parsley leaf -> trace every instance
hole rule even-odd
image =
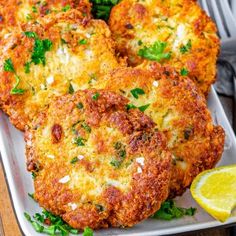
[[[83,105],[80,101],[77,105],[78,110],[79,109],[83,109],[84,106]]]
[[[125,145],[120,142],[116,142],[114,145],[115,152],[116,158],[113,158],[110,163],[110,164],[116,168],[119,168],[123,162],[126,156],[126,152]]]
[[[81,39],[81,41],[80,39],[78,43],[81,45],[83,45],[87,44],[87,40],[85,39]]]
[[[138,109],[143,112],[151,105],[149,104],[148,104],[138,107],[133,104],[127,104],[126,106],[127,110],[138,108]]]
[[[30,62],[26,62],[24,66],[25,73],[30,73]]]
[[[187,76],[189,72],[186,68],[182,68],[180,72],[181,75],[183,76]]]
[[[71,9],[71,6],[69,5],[67,5],[61,9],[63,10],[61,11],[65,12]]]
[[[134,98],[138,99],[139,97],[139,95],[141,95],[145,94],[144,90],[140,88],[136,88],[134,89],[133,89],[130,91]]]
[[[69,85],[69,92],[68,90],[69,94],[73,94],[74,93],[74,89],[71,83]]]
[[[171,55],[171,53],[169,52],[164,52],[167,45],[167,43],[166,42],[156,41],[154,44],[149,47],[146,46],[138,51],[138,55],[142,57],[143,58],[148,59],[152,61],[157,61],[159,62],[164,59],[170,59]]]
[[[187,53],[192,47],[191,40],[188,40],[187,44],[180,47],[180,52],[183,54]]]
[[[98,100],[98,99],[100,95],[97,91],[92,97],[93,100]]]
[[[98,19],[102,19],[106,21],[107,21],[110,15],[110,10],[111,12],[112,7],[119,3],[119,0],[90,0],[90,1],[92,4],[92,13],[94,17],[94,18]]]
[[[72,158],[73,159],[69,162],[72,164],[76,163],[77,161],[78,163],[78,159],[79,158],[76,157]]]
[[[36,33],[35,32],[27,31],[23,33],[25,34],[25,36],[29,38],[37,38],[38,37]]]
[[[18,88],[18,86],[20,82],[20,78],[16,75],[15,74],[16,82],[13,88],[12,88],[10,93],[14,95],[19,94],[21,95],[22,94],[26,91],[23,89]]]
[[[83,122],[81,125],[81,127],[85,129],[88,133],[91,133],[91,128],[87,123]]]
[[[87,227],[84,229],[83,235],[81,236],[93,236],[93,230],[91,228]]]
[[[34,6],[32,6],[32,12],[37,13],[37,8]]]
[[[86,140],[85,139],[79,136],[78,137],[74,139],[73,143],[74,143],[78,146],[85,146],[84,140],[85,142]]]
[[[151,105],[149,104],[148,104],[138,107],[139,110],[143,112]]]
[[[162,202],[161,208],[151,217],[156,219],[171,220],[176,218],[180,218],[184,216],[185,215],[192,216],[195,214],[196,210],[196,208],[191,208],[193,207],[187,208],[185,208],[177,207],[174,201],[172,200],[168,200],[163,203]]]
[[[15,73],[15,70],[11,59],[10,58],[6,60],[5,59],[4,66],[4,71],[8,72],[12,72]]]

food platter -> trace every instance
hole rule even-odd
[[[33,186],[30,173],[27,172],[25,162],[24,145],[23,133],[15,129],[10,123],[7,117],[1,111],[0,116],[0,148],[2,160],[13,204],[20,228],[26,236],[41,235],[35,232],[34,230],[24,217],[24,212],[27,212],[32,215],[35,213],[40,211],[38,204],[28,197],[28,193],[33,193]],[[215,220],[196,204],[188,190],[184,195],[176,200],[178,206],[189,207],[197,207],[197,213],[192,217],[185,217],[177,220],[165,221],[153,219],[149,219],[129,229],[112,229],[95,231],[95,235],[118,235],[141,236],[174,234],[192,231],[219,226],[223,226],[223,224],[219,222]],[[226,133],[225,149],[219,165],[226,165],[236,163],[236,141],[234,133],[228,121],[218,97],[214,89],[212,88],[208,98],[208,105],[215,123],[220,125],[225,129]],[[236,210],[227,222],[223,223],[226,224],[236,223]]]

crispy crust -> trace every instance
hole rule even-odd
[[[169,184],[171,169],[171,154],[167,149],[164,135],[155,130],[155,124],[152,120],[137,109],[127,111],[126,107],[128,100],[120,95],[104,90],[83,90],[71,95],[62,96],[53,102],[47,111],[40,116],[34,124],[34,128],[26,132],[25,137],[26,142],[27,168],[37,174],[34,182],[35,188],[35,198],[41,206],[60,216],[74,228],[83,228],[87,226],[96,229],[110,226],[119,227],[130,227],[153,214],[168,195]],[[119,154],[123,150],[124,158],[119,167],[112,166],[111,162],[117,154],[117,149]],[[83,137],[84,146],[79,146],[71,141],[78,135]],[[77,156],[81,158],[75,163],[70,164],[70,160]],[[91,130],[84,131],[81,122],[88,125]],[[70,176],[69,180],[65,182],[61,181],[64,176]],[[139,162],[137,158],[143,159]],[[73,204],[77,205],[72,209]]]
[[[71,10],[64,13],[46,16],[37,23],[29,23],[23,26],[22,31],[17,31],[10,37],[3,40],[0,44],[0,51],[5,52],[0,55],[0,105],[5,112],[9,115],[12,123],[19,129],[24,130],[26,125],[29,125],[34,116],[37,116],[40,111],[45,108],[53,97],[68,93],[70,85],[71,84],[75,90],[89,88],[100,79],[100,77],[120,65],[114,51],[114,43],[110,36],[110,32],[105,22],[98,20],[91,20],[81,17],[81,12],[75,10]],[[34,38],[29,38],[23,34],[27,31],[32,31],[37,33],[40,39],[48,39],[52,41],[52,49],[45,54],[46,60],[45,66],[41,63],[37,65],[31,62],[30,69],[30,73],[25,73],[24,65],[31,60],[32,51],[34,50]],[[4,71],[4,61],[9,58],[12,60],[16,73],[20,78],[20,83],[18,87],[27,90],[23,95],[12,95],[10,92],[15,83],[15,77],[14,73]],[[87,40],[84,42],[80,43],[81,40]]]
[[[49,0],[45,1],[31,0],[0,0],[0,41],[2,37],[6,37],[6,34],[11,34],[11,32],[18,28],[21,28],[21,25],[28,22],[32,22],[37,21],[39,17],[43,17],[49,14],[55,14],[59,12],[65,11],[69,9],[76,9],[80,11],[83,16],[90,18],[91,4],[86,0]]]
[[[184,194],[185,189],[189,187],[195,176],[204,170],[209,169],[214,167],[221,157],[224,145],[224,131],[222,127],[213,125],[210,113],[207,108],[205,98],[201,95],[193,82],[189,79],[185,77],[180,77],[172,68],[166,67],[153,63],[148,70],[140,68],[127,68],[115,70],[106,77],[102,83],[98,86],[121,94],[129,98],[131,103],[139,107],[147,104],[151,105],[145,110],[145,114],[149,116],[156,123],[159,130],[164,133],[168,141],[168,147],[172,153],[173,167],[169,198]],[[130,91],[136,88],[140,88],[145,91],[145,95],[139,95],[138,100],[131,95]]]
[[[216,75],[216,62],[219,51],[219,40],[216,34],[216,27],[212,21],[198,5],[195,0],[158,0],[144,1],[124,0],[112,9],[109,21],[109,26],[118,45],[118,51],[123,55],[128,57],[129,64],[133,66],[139,65],[145,60],[137,55],[138,51],[145,46],[149,46],[158,40],[163,42],[167,42],[167,46],[166,51],[171,52],[171,56],[170,60],[163,60],[162,63],[172,65],[179,73],[183,67],[189,71],[189,76],[206,96],[210,90],[210,85],[214,83]],[[191,49],[184,53],[181,53],[180,48],[187,45],[189,39],[191,42]]]

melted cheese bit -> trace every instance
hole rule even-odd
[[[140,167],[137,168],[137,173],[142,173],[142,168]]]
[[[158,81],[153,81],[153,85],[154,87],[158,87],[159,83]]]
[[[57,51],[57,55],[59,56],[61,63],[65,64],[69,64],[68,63],[70,59],[70,55],[66,47],[59,47]]]
[[[80,160],[84,159],[84,156],[82,155],[78,155],[77,159],[78,158]]]
[[[138,157],[140,158],[136,158],[136,162],[138,163],[142,166],[144,166],[144,157]]]
[[[68,203],[68,206],[71,207],[72,210],[75,210],[77,208],[77,204],[75,203]]]
[[[48,154],[47,157],[51,159],[54,159],[56,157],[53,155]]]
[[[63,183],[63,184],[68,182],[69,180],[70,182],[70,176],[68,175],[66,176],[65,176],[59,180],[59,183]]]
[[[54,77],[53,76],[49,76],[46,80],[47,81],[47,85],[48,83],[49,85],[53,83],[54,81]]]

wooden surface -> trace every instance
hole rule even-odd
[[[1,163],[0,165],[0,214],[2,221],[3,230],[2,234],[0,229],[0,236],[20,236],[22,235],[18,227],[17,223],[12,207],[7,187],[2,167]],[[230,232],[229,229],[222,229],[218,230],[214,229],[216,230],[208,230],[197,233],[192,234],[188,234],[185,236],[230,236]],[[1,229],[1,220],[0,222],[0,227]]]

